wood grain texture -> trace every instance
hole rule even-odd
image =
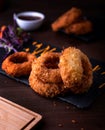
[[[27,130],[31,128],[40,121],[42,117],[40,117],[42,116],[25,108],[10,101],[1,97],[0,98],[0,129],[3,130],[18,130],[23,129],[23,128]]]

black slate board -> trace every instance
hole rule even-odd
[[[97,64],[98,65],[102,68],[101,69],[95,72],[94,73],[93,85],[92,86],[88,92],[83,94],[74,94],[70,93],[64,96],[62,96],[56,97],[63,101],[68,102],[66,103],[70,103],[74,105],[79,108],[86,108],[90,106],[97,98],[99,96],[103,93],[105,92],[105,87],[101,88],[98,87],[103,83],[105,83],[105,73],[104,75],[100,74],[105,71],[105,63],[98,61],[94,59],[90,59],[91,62],[94,68]],[[17,81],[18,82],[24,83],[25,85],[29,86],[28,79],[29,78],[20,77],[22,78],[15,78],[8,75],[3,71],[2,70],[0,66],[0,73],[4,75],[9,77],[10,78]],[[0,54],[1,58],[3,53],[1,53],[3,51],[1,51],[0,50]],[[3,60],[1,59],[0,59],[1,62]]]

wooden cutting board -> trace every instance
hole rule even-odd
[[[29,130],[35,125],[42,119],[42,116],[39,114],[32,111],[21,106],[6,99],[2,97],[0,97],[0,130]]]

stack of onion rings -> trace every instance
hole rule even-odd
[[[33,90],[41,95],[48,97],[53,97],[59,94],[61,94],[61,93],[63,90],[64,89],[63,84],[60,73],[58,66],[59,61],[60,53],[50,52],[46,52],[46,53],[37,58],[37,60],[35,60],[32,64],[32,69],[31,73],[29,77],[29,83],[31,87]]]
[[[1,65],[3,71],[4,70],[7,74],[12,76],[15,77],[25,76],[29,76],[29,75],[31,71],[31,67],[32,63],[35,58],[35,56],[29,53],[25,52],[18,52],[14,53],[10,55],[2,62],[2,67]]]
[[[32,89],[36,92],[43,96],[48,97],[53,97],[63,93],[64,94],[67,92],[72,92],[76,94],[78,94],[86,92],[91,86],[93,78],[92,71],[92,66],[87,56],[82,52],[80,50],[73,47],[71,47],[64,49],[65,50],[61,53],[52,52],[48,52],[42,55],[35,60],[32,65],[32,69],[31,73],[29,77],[29,83]]]

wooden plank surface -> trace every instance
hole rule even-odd
[[[33,112],[19,105],[1,97],[0,98],[0,129],[3,130],[16,130],[25,129],[27,130],[31,128],[36,124],[39,122],[42,117],[40,114]]]

